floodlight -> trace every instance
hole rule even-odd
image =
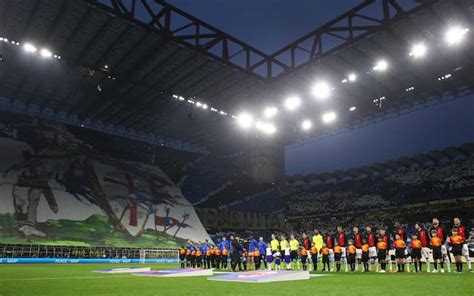
[[[285,105],[286,109],[290,110],[294,110],[298,108],[300,106],[301,102],[300,98],[296,96],[289,96],[285,101]]]
[[[308,120],[304,120],[301,125],[302,129],[305,130],[309,130],[312,126],[312,122]]]
[[[425,56],[427,51],[427,50],[426,46],[422,43],[417,44],[413,45],[411,50],[409,54],[409,55],[414,57],[415,58],[420,58]]]
[[[203,104],[202,107],[205,111],[206,110],[208,109],[208,105],[207,104]]]
[[[245,113],[241,113],[241,114],[237,116],[237,121],[239,125],[243,128],[249,128],[253,123],[253,118],[251,114]]]
[[[321,99],[325,99],[329,97],[331,93],[331,88],[329,84],[327,82],[323,81],[318,81],[320,82],[315,83],[312,89],[312,93],[316,98]]]
[[[328,123],[329,123],[333,122],[336,118],[336,113],[331,111],[331,112],[324,113],[322,116],[322,121],[327,124]]]
[[[373,70],[381,72],[386,70],[388,67],[388,62],[385,60],[379,60],[375,65],[373,69]]]
[[[348,76],[348,80],[351,82],[353,82],[357,80],[357,75],[354,73],[350,73]]]
[[[277,114],[278,110],[276,107],[270,106],[272,107],[269,107],[265,108],[263,113],[264,117],[268,118],[272,118],[273,117]]]
[[[456,45],[461,43],[465,37],[465,36],[469,30],[468,28],[463,28],[459,27],[455,26],[457,27],[452,27],[447,30],[445,34],[445,42],[449,45]]]
[[[351,106],[349,109],[349,111],[354,111],[358,108],[355,106]]]
[[[42,57],[47,58],[51,58],[52,56],[51,50],[50,52],[48,49],[44,48],[42,49],[41,49],[40,53]]]
[[[260,131],[266,134],[271,135],[275,133],[276,131],[276,130],[275,126],[271,123],[261,122],[260,121],[256,123],[256,128]]]
[[[30,43],[25,43],[23,47],[26,52],[35,53],[37,50],[37,48],[33,45]]]
[[[202,103],[200,102],[196,102],[196,106],[199,107],[203,106],[202,105]]]

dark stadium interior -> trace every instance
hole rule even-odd
[[[456,128],[456,140],[443,139],[450,130],[424,130],[382,129],[380,122],[400,123],[408,113],[413,114],[459,101],[458,109],[474,107],[474,0],[360,0],[355,7],[338,2],[342,15],[320,9],[315,18],[327,13],[331,18],[271,53],[225,32],[218,23],[214,24],[189,13],[201,4],[192,1],[136,0],[0,0],[0,295],[14,295],[14,283],[25,279],[4,267],[23,262],[26,269],[44,263],[124,264],[124,268],[146,263],[158,269],[209,270],[230,274],[242,263],[258,271],[260,259],[276,271],[287,255],[286,269],[309,271],[307,279],[314,283],[325,260],[336,266],[335,247],[342,247],[345,267],[363,263],[367,273],[369,261],[348,262],[362,247],[354,248],[352,240],[370,239],[371,229],[378,231],[370,244],[371,271],[385,272],[387,262],[401,273],[404,266],[430,270],[430,259],[436,271],[462,272],[464,262],[471,272],[474,243],[474,112],[433,113],[428,120]],[[366,129],[364,133],[385,134],[367,144],[372,148],[354,152],[360,165],[348,165],[330,144],[327,155],[317,143],[325,139]],[[411,235],[430,230],[425,239],[435,238],[443,231],[442,245],[423,246],[428,255],[415,259]],[[197,290],[178,290],[177,281],[163,288],[164,294],[196,294],[217,293],[211,284],[189,281]],[[105,289],[95,291],[81,283],[82,291],[57,289],[58,294],[109,294]],[[385,156],[365,157],[378,149],[388,149],[383,137],[400,139]],[[334,169],[325,169],[310,155],[325,155]],[[75,275],[89,280],[91,270],[81,266]],[[343,150],[356,150],[365,139],[361,137]],[[25,278],[43,283],[37,269]],[[282,12],[280,24],[299,20]],[[121,293],[138,294],[135,281]],[[236,5],[255,10],[250,1],[235,1]],[[222,2],[207,0],[201,5],[215,5],[216,15]],[[288,169],[289,160],[308,165]],[[247,21],[236,12],[233,25]],[[45,293],[51,285],[38,286],[38,294]],[[419,145],[429,138],[438,145]],[[471,288],[461,283],[459,295]],[[445,279],[432,285],[449,285]],[[257,295],[269,295],[264,287]],[[45,273],[45,280],[58,278]]]

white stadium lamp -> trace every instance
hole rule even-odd
[[[44,48],[42,49],[41,49],[40,53],[42,57],[47,58],[51,58],[52,56],[52,52],[45,48]]]
[[[388,69],[388,65],[389,66],[387,61],[382,59],[382,60],[377,61],[377,62],[374,67],[373,70],[380,72],[382,72]]]
[[[33,45],[30,43],[25,43],[23,46],[24,50],[27,52],[31,53],[35,53],[37,50],[37,48]]]
[[[312,125],[312,122],[308,120],[304,120],[301,125],[302,129],[306,131],[307,130],[311,129]]]
[[[357,79],[357,75],[354,73],[350,73],[348,76],[348,80],[351,82],[355,82]]]
[[[463,28],[459,27],[455,26],[457,27],[452,27],[447,30],[445,34],[445,42],[449,45],[457,45],[461,43],[464,40],[465,36],[469,30],[468,28]]]
[[[415,58],[421,58],[425,56],[427,52],[427,50],[426,46],[422,43],[418,43],[418,44],[413,45],[409,55]]]
[[[278,112],[278,109],[275,107],[272,106],[270,107],[265,108],[263,114],[265,118],[271,118],[275,116]]]
[[[336,113],[331,111],[331,112],[324,113],[322,116],[322,119],[323,123],[327,124],[333,122],[336,118]]]
[[[253,123],[253,119],[252,115],[251,115],[247,113],[241,113],[241,114],[237,116],[237,121],[240,127],[241,125],[241,127],[246,129],[250,127],[251,127]]]
[[[329,84],[327,82],[323,81],[318,81],[320,82],[315,83],[313,87],[312,88],[312,92],[313,96],[319,99],[324,99],[328,98],[331,94],[331,88]]]
[[[286,109],[291,110],[289,111],[295,110],[300,106],[301,102],[300,98],[296,96],[290,96],[285,100],[284,104],[286,108]]]

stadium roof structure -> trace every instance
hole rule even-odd
[[[471,92],[474,81],[472,76],[474,51],[470,50],[471,39],[455,50],[443,48],[440,36],[449,24],[473,25],[474,3],[470,0],[440,1],[431,0],[405,1],[394,0],[366,1],[272,54],[267,54],[201,20],[161,0],[38,0],[10,1],[0,0],[0,7],[0,54],[0,107],[86,127],[163,144],[191,151],[232,152],[242,149],[246,142],[231,116],[244,109],[259,110],[268,104],[279,104],[288,94],[296,92],[305,100],[305,110],[296,117],[283,115],[278,120],[278,139],[283,143],[288,144],[315,138],[342,129],[362,125],[415,108],[458,97]],[[322,76],[331,81],[341,82],[349,70],[359,73],[357,83],[338,85],[335,98],[322,107],[306,98],[315,77]],[[331,126],[316,125],[309,133],[296,132],[301,117],[318,118],[327,108],[338,112],[338,122]],[[410,62],[406,50],[418,39],[427,42],[433,49],[424,61]],[[390,71],[379,76],[371,72],[373,64],[379,57],[390,61]],[[51,62],[38,57],[40,50],[43,56],[55,56]],[[349,106],[357,106],[356,112],[348,112]],[[29,53],[18,49],[29,45]],[[436,79],[449,73],[449,79]],[[382,102],[374,102],[382,96],[387,99]]]
[[[341,181],[347,179],[356,179],[368,176],[368,177],[383,175],[396,172],[403,170],[409,170],[415,167],[417,168],[421,168],[436,164],[444,163],[454,161],[460,159],[465,159],[474,157],[474,143],[466,143],[458,147],[450,147],[440,150],[435,150],[427,153],[419,154],[409,157],[405,157],[395,160],[390,160],[383,163],[376,163],[346,170],[339,170],[332,172],[325,172],[317,174],[297,175],[287,177],[286,180],[289,184],[300,182],[308,184],[316,181],[323,183],[332,180]]]

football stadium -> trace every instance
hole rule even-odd
[[[474,0],[63,0],[0,0],[0,295],[474,295]]]

